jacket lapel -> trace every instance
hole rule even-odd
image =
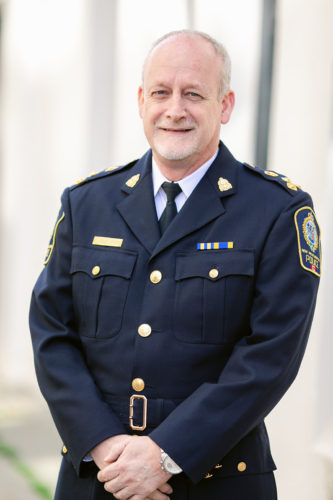
[[[134,187],[124,185],[123,190],[129,195],[120,202],[117,208],[121,215],[137,238],[148,251],[152,258],[177,241],[189,234],[199,229],[223,214],[225,210],[223,205],[222,198],[235,194],[237,189],[237,162],[225,146],[221,142],[219,154],[203,178],[196,187],[180,211],[161,237],[159,229],[153,193],[151,169],[151,150],[138,161],[132,171],[132,177],[140,172],[140,179]]]
[[[140,173],[140,180],[132,187],[125,184],[122,189],[128,195],[118,204],[117,208],[123,218],[133,233],[150,254],[151,254],[160,238],[160,232],[158,224],[154,199],[153,194],[151,167],[151,151],[148,151],[136,164],[130,173],[133,177]]]
[[[222,198],[235,194],[237,189],[237,162],[225,146],[220,142],[219,154],[205,175],[196,187],[178,214],[170,224],[165,232],[162,236],[152,254],[151,259],[172,244],[189,234],[203,227],[224,213],[225,209],[222,200]]]

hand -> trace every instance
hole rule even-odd
[[[102,469],[111,462],[115,461],[121,454],[127,444],[132,438],[130,435],[123,434],[119,434],[111,437],[103,441],[93,448],[90,452],[90,454],[98,468]],[[104,458],[108,457],[107,462]]]
[[[173,490],[171,486],[167,483],[163,484],[165,485],[160,486],[158,490],[156,490],[143,500],[162,500],[167,499],[169,500],[169,496],[163,495],[161,497],[161,493],[164,493],[168,495],[172,494]]]
[[[118,459],[114,462],[114,455],[106,455],[105,462],[113,462],[105,466],[97,475],[98,480],[104,483],[105,490],[112,493],[116,499],[123,500],[165,500],[169,498],[165,493],[171,494],[172,490],[171,486],[165,483],[170,479],[171,475],[162,470],[160,463],[161,453],[159,446],[147,436],[131,437],[124,447]]]

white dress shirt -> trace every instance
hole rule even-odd
[[[175,201],[177,208],[177,213],[182,208],[187,199],[205,174],[215,159],[218,153],[218,148],[214,155],[205,163],[189,175],[178,181],[178,183],[182,190],[183,191],[176,196]],[[152,161],[152,177],[155,203],[158,221],[159,220],[163,212],[167,202],[167,198],[166,194],[161,186],[165,181],[170,182],[161,172],[153,156]]]

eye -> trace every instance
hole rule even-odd
[[[187,94],[186,94],[189,98],[193,99],[198,100],[202,99],[202,96],[199,94],[195,92],[191,91],[192,92],[187,92]]]
[[[154,90],[156,91],[152,91],[152,96],[157,97],[166,95],[167,92],[164,90]]]

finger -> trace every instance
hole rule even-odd
[[[115,492],[114,491],[106,490],[112,493],[114,497],[118,500],[144,500],[145,498],[143,495],[133,494],[133,490],[131,493],[128,488],[124,487]]]
[[[97,479],[101,482],[106,483],[104,482],[109,482],[113,480],[119,475],[118,472],[115,471],[115,468],[112,463],[99,471],[97,475]]]
[[[127,499],[131,496],[127,493],[128,489],[125,484],[119,483],[121,482],[113,481],[108,481],[104,483],[104,488],[107,492],[112,493],[115,498],[120,499]]]
[[[155,490],[155,491],[149,494],[149,500],[169,500],[170,498],[169,496],[165,494],[158,490]],[[134,500],[136,500],[135,496],[133,499]]]
[[[104,457],[104,461],[107,462],[113,462],[117,460],[123,451],[127,444],[127,442],[122,442],[114,445],[107,455]]]
[[[164,484],[157,489],[161,492],[169,495],[172,494],[173,490],[173,489],[169,483],[166,483]]]

